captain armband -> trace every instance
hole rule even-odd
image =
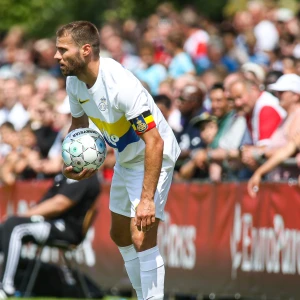
[[[156,127],[156,124],[152,115],[150,111],[149,110],[144,112],[138,116],[130,120],[129,120],[131,124],[137,135],[139,135],[145,133],[145,132],[150,130],[155,127]]]

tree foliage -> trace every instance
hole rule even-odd
[[[146,0],[144,1],[138,0],[68,0],[0,0],[0,31],[4,32],[16,24],[22,26],[29,35],[39,37],[52,36],[59,25],[75,20],[88,20],[98,25],[100,25],[109,19],[117,19],[122,20],[133,17],[139,20],[148,16],[155,11],[157,5],[163,3],[159,0]],[[170,1],[178,10],[188,4],[190,4],[199,10],[203,14],[213,18],[220,18],[222,15],[222,9],[226,3],[226,0],[211,0],[207,1],[191,0],[189,1],[177,0]]]

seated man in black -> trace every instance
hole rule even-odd
[[[82,234],[83,220],[88,210],[92,207],[100,192],[100,185],[97,175],[85,180],[79,181],[72,180],[65,178],[62,174],[58,174],[55,178],[52,186],[41,200],[24,214],[10,217],[0,226],[0,250],[4,255],[2,283],[0,290],[0,299],[4,299],[15,294],[14,280],[20,257],[22,245],[23,243],[32,242],[40,244],[49,243],[53,240],[60,240],[68,242],[72,244],[79,244],[83,238]]]

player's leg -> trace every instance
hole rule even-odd
[[[111,238],[118,247],[121,254],[122,255],[127,273],[130,280],[139,300],[143,300],[140,275],[140,265],[137,253],[132,242],[130,229],[131,215],[131,202],[130,202],[124,179],[126,179],[126,174],[124,174],[124,170],[120,166],[116,165],[114,169],[114,174],[111,186],[110,199],[111,221],[111,232],[110,230]]]
[[[137,250],[140,263],[141,285],[142,283],[143,299],[152,299],[156,300],[164,298],[164,281],[165,273],[164,262],[157,245],[157,235],[158,227],[160,220],[156,219],[155,225],[147,232],[139,231],[134,224],[134,219],[132,219],[131,225],[131,229],[133,242]]]
[[[17,217],[15,216],[10,218],[3,224],[3,228],[2,239],[4,259],[3,268],[2,287],[6,294],[11,295],[15,293],[14,280],[15,276],[20,257],[23,242],[32,241],[36,241],[41,242],[45,241],[49,234],[50,228],[50,224],[46,222],[33,222],[31,218]],[[0,298],[1,299],[1,293]]]
[[[140,275],[140,264],[138,256],[134,246],[132,243],[130,228],[131,218],[118,214],[111,212],[111,229],[110,234],[113,241],[117,245],[122,256],[125,264],[126,271],[139,300],[143,299],[142,289]]]
[[[142,283],[143,298],[146,299],[153,298],[153,300],[164,299],[164,283],[165,271],[163,259],[159,251],[157,244],[157,233],[160,220],[164,220],[164,208],[166,203],[168,192],[172,183],[173,168],[163,168],[160,175],[154,199],[156,212],[156,221],[154,226],[149,231],[145,232],[139,231],[132,219],[131,224],[131,234],[133,243],[138,253],[140,263],[141,285]],[[127,181],[127,189],[132,203],[131,212],[131,216],[135,217],[135,207],[139,200],[142,190],[142,182],[139,186],[138,182],[143,180],[143,173],[129,170],[126,175]],[[141,189],[137,188],[138,185]]]

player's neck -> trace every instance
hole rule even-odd
[[[79,80],[84,82],[85,84],[86,82],[87,87],[90,88],[94,85],[97,79],[100,67],[100,61],[99,59],[95,61],[90,61],[87,65],[86,70],[79,75],[77,76]]]

